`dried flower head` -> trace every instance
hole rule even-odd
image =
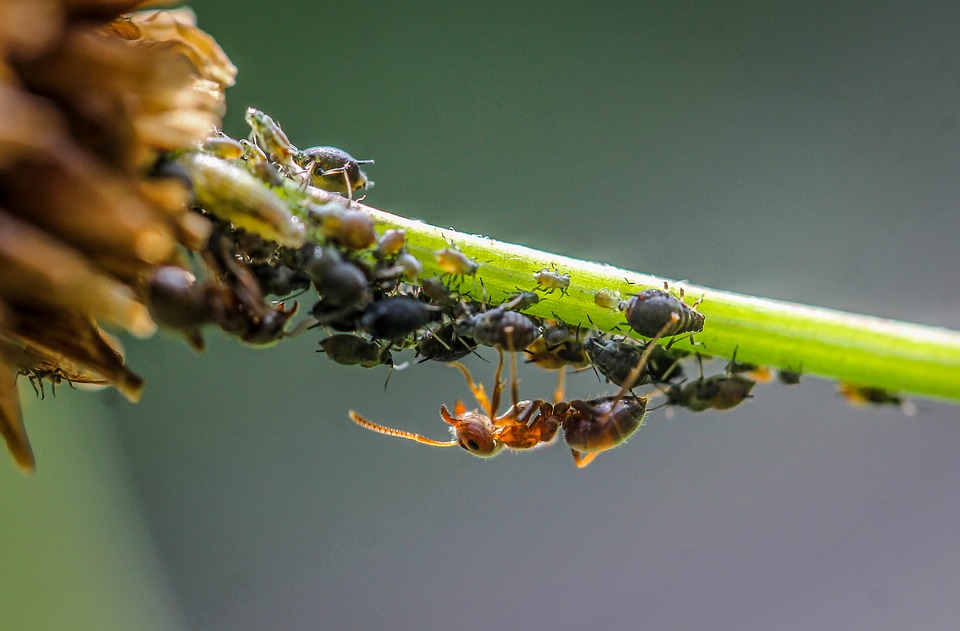
[[[136,402],[144,382],[126,367],[117,343],[99,328],[109,323],[143,337],[156,329],[143,300],[145,280],[160,266],[181,265],[180,245],[196,250],[206,243],[211,230],[208,220],[189,209],[190,190],[182,179],[157,177],[155,165],[161,153],[192,146],[218,127],[225,109],[224,89],[233,83],[236,70],[214,40],[197,28],[190,10],[154,11],[122,15],[141,3],[128,0],[0,0],[0,431],[16,463],[27,472],[35,465],[22,420],[15,378],[24,375],[40,393],[45,380],[54,386],[63,381],[108,384]]]

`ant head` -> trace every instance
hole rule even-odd
[[[504,445],[498,441],[489,418],[477,412],[468,412],[459,417],[452,416],[445,406],[441,406],[441,417],[454,428],[458,443],[463,448],[473,455],[480,457],[492,457],[498,454]]]

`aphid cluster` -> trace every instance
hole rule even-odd
[[[645,289],[622,298],[619,289],[602,289],[592,296],[600,309],[623,312],[624,324],[647,342],[564,322],[558,316],[546,320],[524,313],[548,294],[567,294],[572,278],[554,265],[531,271],[535,285],[494,305],[462,291],[464,278],[475,275],[481,265],[452,243],[432,253],[440,276],[425,276],[423,263],[408,252],[403,230],[377,231],[370,217],[347,200],[305,204],[300,220],[283,214],[285,207],[240,187],[235,204],[246,211],[227,211],[204,250],[205,278],[199,281],[179,268],[162,269],[149,280],[146,289],[158,321],[182,331],[195,346],[201,348],[200,326],[211,323],[249,343],[265,344],[312,329],[322,329],[317,351],[338,364],[369,368],[406,366],[399,354],[411,352],[416,363],[442,362],[460,370],[479,407],[471,412],[460,400],[450,410],[441,404],[440,416],[454,434],[450,441],[435,440],[371,421],[352,411],[349,416],[365,429],[434,446],[457,446],[484,458],[505,450],[528,450],[563,437],[579,468],[588,465],[598,454],[622,443],[642,425],[650,401],[662,396],[662,404],[695,411],[732,409],[751,397],[755,385],[772,377],[767,368],[731,360],[719,375],[703,375],[703,355],[671,348],[676,338],[688,335],[699,350],[706,350],[693,337],[704,329],[706,317],[697,309],[704,297],[688,304],[683,290]],[[246,113],[251,137],[238,143],[219,135],[206,140],[190,166],[205,173],[212,185],[228,188],[237,184],[214,167],[218,161],[232,161],[266,190],[288,181],[345,195],[372,186],[357,160],[340,150],[324,146],[300,151],[269,116],[251,107]],[[551,399],[520,400],[516,361],[521,354],[529,366],[558,372],[558,383]],[[616,394],[589,399],[565,399],[565,374],[589,369],[617,388]],[[497,348],[499,360],[490,397],[459,361],[482,346]],[[303,320],[295,326],[290,321],[298,306],[284,307],[293,298],[310,305]],[[797,383],[800,372],[782,371],[778,377],[785,383]],[[848,399],[881,402],[878,394],[859,392]],[[501,414],[498,407],[509,383],[511,406]],[[501,380],[507,353],[510,358],[510,379]],[[40,376],[56,381],[57,375],[28,375],[35,385]],[[700,370],[696,378],[689,364],[695,358]],[[243,231],[245,225],[275,241]],[[642,397],[635,390],[649,388]]]

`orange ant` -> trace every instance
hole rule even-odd
[[[520,401],[515,356],[511,354],[511,381],[512,406],[502,415],[496,415],[505,383],[501,379],[504,362],[503,350],[498,348],[499,358],[492,395],[489,399],[483,386],[474,382],[467,368],[458,362],[450,364],[461,371],[480,409],[469,411],[461,400],[456,401],[452,415],[444,404],[440,408],[441,419],[452,427],[455,438],[449,441],[439,441],[414,433],[378,424],[350,411],[350,418],[359,425],[372,431],[437,447],[459,446],[478,457],[493,457],[505,447],[516,450],[530,449],[552,441],[560,428],[564,429],[564,437],[578,468],[586,467],[598,454],[622,443],[642,425],[646,409],[647,397],[627,395],[629,388],[622,387],[616,396],[587,400],[558,401],[552,404],[541,399]],[[652,340],[634,368],[634,374],[624,382],[631,385],[643,370],[656,343],[675,323],[675,315]]]

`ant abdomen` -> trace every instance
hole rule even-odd
[[[610,449],[622,443],[642,425],[646,409],[646,397],[624,396],[622,398],[606,397],[590,400],[575,400],[554,405],[554,411],[561,419],[565,441],[571,449],[582,454],[592,454]]]

